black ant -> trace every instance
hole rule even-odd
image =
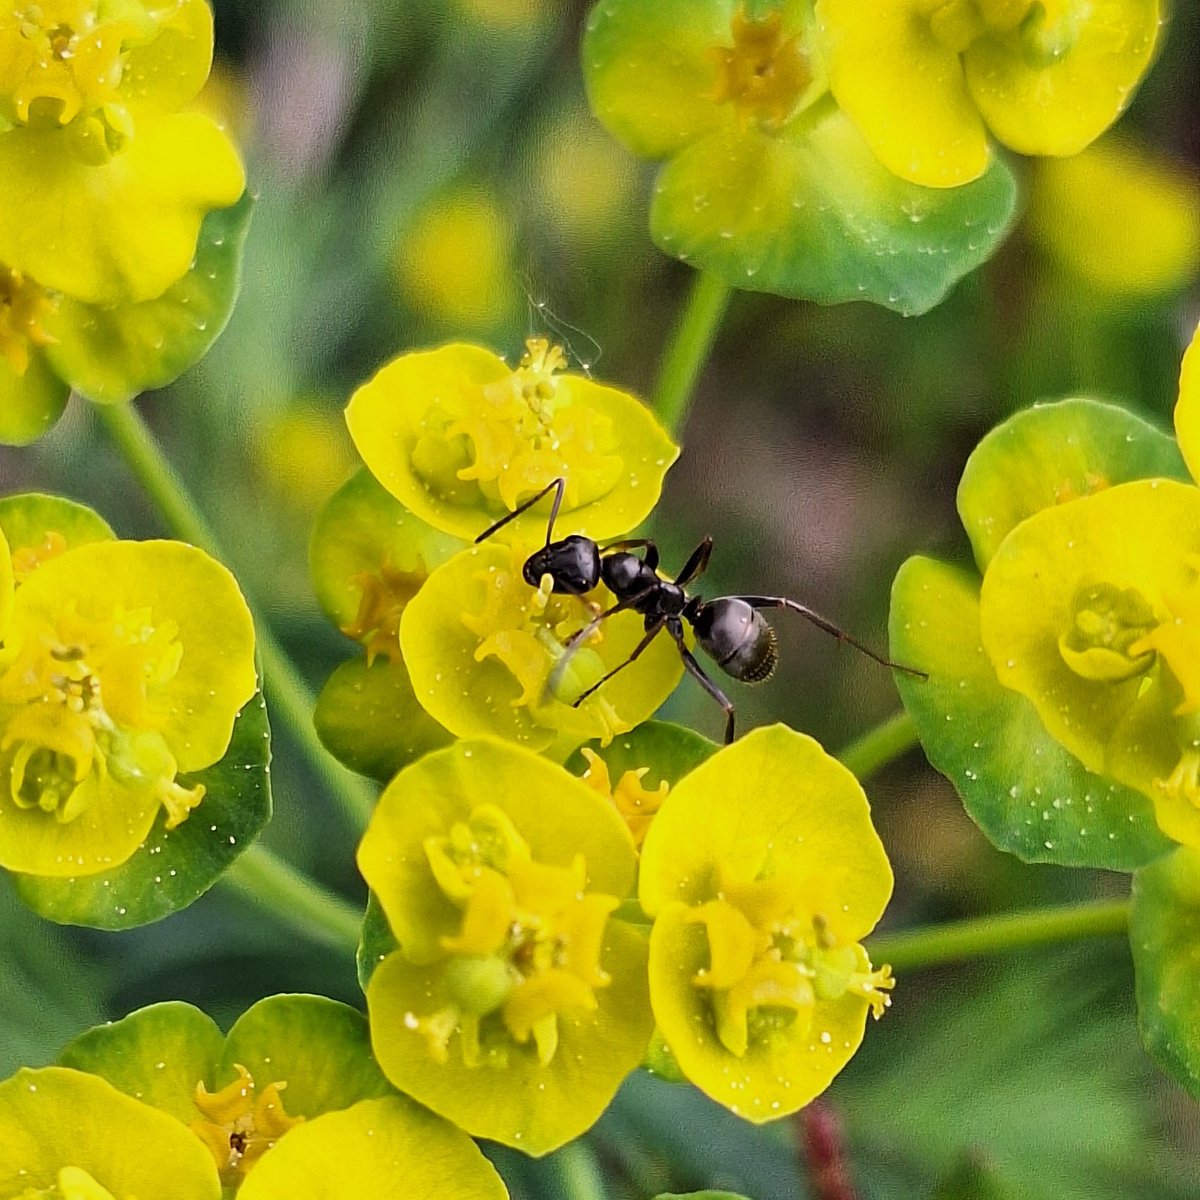
[[[582,596],[603,582],[617,599],[617,604],[595,614],[592,620],[570,638],[548,681],[547,691],[553,692],[572,654],[611,614],[632,609],[644,617],[646,633],[629,656],[571,702],[574,708],[642,654],[664,628],[675,642],[685,668],[726,713],[725,744],[734,741],[735,707],[704,670],[686,645],[683,622],[689,623],[699,644],[726,674],[749,684],[764,681],[773,673],[778,658],[775,632],[762,615],[762,609],[785,608],[796,612],[827,633],[852,646],[884,666],[923,678],[926,674],[883,658],[811,609],[785,597],[753,595],[723,596],[707,601],[684,590],[707,569],[713,542],[708,536],[696,548],[673,581],[658,575],[659,552],[651,539],[626,539],[602,547],[594,540],[578,534],[554,542],[553,529],[564,495],[565,479],[560,477],[488,528],[474,540],[481,543],[554,491],[544,546],[529,556],[521,571],[528,585],[539,589],[542,579],[549,575],[554,593]],[[632,552],[641,549],[643,558]]]

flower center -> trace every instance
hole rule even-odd
[[[211,1151],[225,1187],[237,1187],[256,1162],[290,1129],[304,1120],[304,1116],[290,1117],[285,1111],[281,1094],[287,1085],[284,1081],[272,1082],[260,1090],[249,1071],[242,1065],[234,1064],[239,1077],[217,1093],[209,1093],[202,1080],[196,1087],[193,1102],[203,1117],[189,1126]]]
[[[474,656],[480,662],[492,656],[502,663],[521,686],[521,694],[511,702],[514,707],[527,707],[537,722],[553,728],[574,699],[603,677],[607,667],[594,647],[604,643],[604,626],[597,629],[588,643],[574,649],[565,670],[556,677],[555,669],[566,652],[565,645],[599,610],[578,596],[552,593],[545,578],[537,592],[531,592],[520,571],[525,555],[514,547],[511,568],[481,571],[479,577],[484,589],[484,607],[475,613],[463,613],[460,618],[464,625],[481,640]],[[587,698],[575,712],[595,727],[587,736],[608,740],[631,727],[620,718],[602,689]],[[546,692],[553,677],[554,693]]]
[[[364,572],[353,580],[361,589],[359,607],[353,621],[341,627],[341,632],[365,646],[369,666],[381,652],[394,662],[400,661],[399,626],[403,610],[427,578],[428,571],[404,572],[385,562],[377,572]]]
[[[55,339],[46,332],[43,323],[57,309],[57,302],[39,285],[19,271],[6,268],[0,263],[0,355],[18,376],[23,376],[28,369],[32,348],[53,344]]]
[[[498,515],[511,510],[559,476],[565,479],[566,512],[609,493],[622,475],[623,461],[605,451],[613,442],[611,419],[573,400],[569,377],[560,375],[567,365],[563,350],[542,339],[530,339],[520,365],[503,379],[479,387],[453,418],[420,437],[411,456],[415,470],[430,488],[443,497],[470,501],[463,494],[463,483],[476,485]]]
[[[747,118],[760,122],[765,128],[778,128],[797,112],[814,79],[811,61],[801,34],[785,32],[781,12],[775,11],[760,18],[748,17],[744,8],[739,8],[733,16],[730,29],[733,45],[716,49],[718,77],[714,99],[719,103],[730,102]]]
[[[1072,623],[1059,639],[1059,649],[1065,663],[1078,676],[1099,682],[1120,682],[1147,671],[1153,663],[1154,654],[1144,648],[1145,638],[1158,626],[1159,621],[1152,607],[1137,589],[1120,589],[1109,583],[1100,583],[1079,588],[1071,602]]]
[[[1016,29],[1029,14],[1032,8],[1042,8],[1031,0],[923,0],[921,7],[933,35],[942,45],[956,53],[961,53],[978,39],[992,33],[1006,33]]]
[[[614,787],[607,765],[601,757],[591,749],[585,747],[581,751],[589,766],[582,780],[615,806],[632,834],[636,846],[640,849],[654,817],[665,800],[670,787],[666,780],[659,781],[658,789],[651,791],[641,782],[650,769],[645,767],[625,771]]]
[[[454,1034],[465,1066],[504,1066],[518,1049],[529,1049],[543,1066],[553,1061],[559,1045],[559,1018],[596,1009],[595,990],[611,982],[599,959],[608,916],[619,905],[616,897],[585,891],[587,872],[583,856],[576,856],[569,868],[534,861],[528,845],[504,812],[490,804],[474,809],[468,821],[455,823],[446,836],[426,838],[424,848],[430,868],[443,894],[463,911],[459,934],[441,939],[446,956],[443,980],[450,1004],[429,1016],[408,1015],[406,1024],[424,1035],[434,1061],[446,1062]]]
[[[202,785],[188,790],[175,783],[176,763],[158,730],[163,720],[155,707],[155,692],[176,675],[183,653],[174,623],[153,624],[148,610],[115,612],[108,621],[88,621],[70,608],[59,616],[58,625],[35,624],[0,656],[0,763],[6,764],[9,800],[22,809],[40,809],[65,823],[79,816],[111,785],[151,789],[168,812],[168,828],[180,824],[205,793]]]
[[[708,996],[717,1036],[727,1050],[740,1057],[757,1048],[769,1049],[775,1040],[808,1036],[818,1002],[838,1000],[849,993],[864,997],[877,1019],[891,1002],[887,994],[894,985],[888,966],[874,971],[864,949],[856,943],[839,944],[821,912],[805,915],[801,892],[781,879],[767,878],[747,884],[725,883],[718,897],[691,912],[689,920],[706,928],[710,965],[693,976],[693,985]]]

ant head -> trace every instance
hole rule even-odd
[[[692,620],[697,639],[703,648],[727,674],[744,682],[755,683],[764,681],[774,672],[778,657],[775,632],[759,611],[742,599],[735,597],[721,597],[699,605]]]
[[[536,551],[526,560],[522,572],[524,579],[531,586],[537,589],[543,576],[550,575],[553,581],[553,589],[555,593],[583,594],[595,587],[600,578],[600,553],[595,541],[579,535],[573,535]]]

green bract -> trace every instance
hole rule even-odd
[[[400,356],[354,394],[345,415],[356,446],[372,473],[407,509],[436,528],[469,540],[560,476],[566,482],[561,518],[575,532],[598,538],[618,536],[642,521],[656,503],[664,475],[679,452],[648,411],[635,397],[581,375],[561,373],[566,361],[561,350],[531,339],[525,359],[515,370],[489,351],[462,343]],[[544,539],[548,499],[506,527],[502,540],[522,536]]]
[[[892,891],[891,867],[871,823],[866,798],[854,777],[811,739],[780,725],[754,731],[692,770],[672,789],[648,832],[642,854],[638,893],[644,911],[655,919],[650,946],[650,997],[658,1027],[683,1074],[704,1092],[745,1119],[761,1123],[796,1111],[824,1090],[860,1045],[868,1012],[881,1016],[892,982],[888,968],[874,971],[860,942],[880,918]]]
[[[891,656],[930,672],[928,681],[897,677],[899,687],[931,762],[952,780],[972,816],[996,844],[1028,860],[1131,870],[1151,861],[1168,847],[1154,820],[1170,833],[1145,772],[1117,771],[1088,748],[1082,727],[1064,738],[1062,721],[1052,717],[1071,701],[1066,693],[1040,693],[1026,684],[1013,691],[1017,662],[1030,671],[1029,647],[1006,644],[1016,629],[1039,632],[1050,618],[1042,589],[1071,577],[1072,595],[1062,602],[1078,611],[1119,613],[1122,601],[1110,588],[1084,595],[1094,584],[1115,583],[1118,594],[1134,582],[1125,566],[1111,580],[1112,556],[1147,539],[1157,544],[1158,500],[1137,501],[1144,493],[1165,498],[1177,485],[1153,479],[1187,474],[1172,439],[1115,406],[1079,399],[1035,408],[1008,420],[984,439],[967,464],[959,492],[959,508],[984,578],[982,613],[978,578],[927,559],[913,558],[899,572],[893,591]],[[1107,649],[1067,636],[1071,619],[1039,643],[1039,669],[1063,672],[1082,683],[1067,661],[1086,672],[1111,672]],[[1137,506],[1145,526],[1132,533],[1105,532],[1107,518]],[[1123,686],[1114,678],[1100,690]]]
[[[33,496],[9,502],[0,518],[21,542],[11,560],[17,584],[0,651],[0,864],[22,874],[60,881],[114,871],[136,854],[147,855],[146,840],[161,811],[164,840],[206,796],[204,784],[180,779],[212,767],[227,754],[237,715],[256,690],[251,617],[231,575],[201,551],[179,543],[87,541],[108,533],[100,519],[90,522],[72,505]],[[261,782],[251,775],[233,785],[233,798],[248,797]],[[110,895],[104,910],[119,924],[128,914]],[[265,818],[266,806],[252,803],[247,808]]]
[[[344,766],[381,782],[387,782],[403,767],[453,740],[453,735],[430,715],[417,699],[406,666],[398,659],[379,659],[369,665],[362,656],[340,665],[325,683],[317,702],[312,722],[322,743]]]
[[[124,1200],[128,1197],[170,1197],[174,1200],[221,1200],[221,1187],[211,1155],[185,1126],[155,1108],[122,1094],[94,1075],[56,1067],[39,1070],[22,1070],[0,1085],[0,1195],[17,1198],[59,1196],[73,1200]]]
[[[207,116],[174,111],[192,99],[206,78],[212,53],[212,18],[206,0],[186,0],[168,7],[133,0],[119,7],[68,0],[52,7],[32,5],[0,17],[0,175],[5,181],[5,205],[0,217],[0,442],[21,443],[37,438],[56,421],[72,388],[99,402],[118,402],[171,381],[204,353],[226,324],[237,288],[240,256],[251,205],[242,195],[245,176],[228,137]]]
[[[459,737],[501,736],[562,758],[583,742],[596,737],[606,741],[647,719],[671,692],[683,672],[678,651],[668,637],[658,637],[638,659],[574,708],[572,701],[631,655],[646,632],[643,617],[629,610],[606,619],[590,640],[575,651],[560,676],[555,671],[567,642],[599,612],[616,602],[602,585],[584,597],[551,593],[529,586],[521,572],[528,553],[544,541],[544,528],[536,543],[510,546],[489,542],[462,552],[434,572],[402,613],[399,638],[417,699],[439,723]]]
[[[614,135],[640,156],[668,160],[656,184],[650,231],[661,249],[719,276],[733,286],[832,303],[865,299],[905,313],[921,313],[937,304],[960,278],[990,257],[1014,216],[1017,188],[1009,170],[997,160],[978,182],[950,191],[921,187],[893,175],[830,96],[821,41],[808,0],[785,0],[752,6],[732,0],[607,0],[593,9],[583,47],[585,78],[593,111]]]
[[[487,1137],[540,1156],[581,1134],[598,1118],[624,1077],[640,1063],[654,1027],[646,994],[644,938],[609,916],[633,888],[636,852],[616,809],[561,768],[507,743],[475,740],[432,753],[402,772],[384,793],[359,850],[359,867],[382,907],[398,947],[377,964],[366,988],[374,1048],[382,1068],[397,1087],[476,1136]]]

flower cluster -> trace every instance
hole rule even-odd
[[[564,481],[557,531],[611,538],[627,532],[650,512],[677,450],[640,400],[566,369],[563,351],[535,338],[515,370],[489,351],[458,344],[398,357],[355,393],[346,420],[368,468],[330,500],[313,533],[311,561],[318,597],[338,628],[364,645],[366,659],[347,665],[329,681],[316,718],[325,743],[347,763],[385,779],[426,750],[457,737],[501,736],[562,759],[586,740],[611,738],[647,719],[682,673],[678,655],[666,639],[577,707],[571,702],[632,653],[645,630],[634,612],[615,614],[556,671],[568,641],[612,602],[603,586],[583,597],[530,586],[522,571],[530,552],[546,543],[551,497],[527,507],[557,479]],[[479,547],[467,544],[508,514],[513,518]]]
[[[797,1110],[825,1088],[860,1044],[868,1011],[881,1016],[892,984],[888,969],[874,970],[860,942],[878,919],[891,892],[891,873],[857,781],[809,738],[779,726],[756,731],[677,779],[660,778],[653,794],[637,784],[649,768],[622,773],[617,792],[654,795],[653,813],[637,812],[645,843],[639,867],[633,837],[605,783],[610,770],[593,751],[588,786],[544,758],[499,740],[460,742],[405,769],[388,788],[360,848],[359,863],[388,923],[363,949],[374,1053],[393,1084],[468,1131],[540,1155],[581,1134],[606,1107],[623,1078],[643,1061],[656,1027],[682,1075],[745,1119],[763,1122]]]
[[[99,401],[121,400],[171,380],[203,353],[226,321],[235,290],[236,260],[247,207],[216,217],[200,238],[207,214],[233,206],[244,190],[244,175],[237,153],[225,133],[205,115],[184,111],[207,79],[213,48],[212,15],[206,0],[113,4],[68,0],[59,3],[17,4],[0,16],[0,175],[5,181],[5,203],[0,218],[0,441],[23,442],[37,437],[56,420],[72,387]]]
[[[1113,0],[1101,7],[1071,2],[1047,6],[1028,0],[882,0],[866,20],[859,0],[606,0],[592,10],[584,43],[585,77],[594,114],[636,155],[667,160],[655,189],[650,231],[661,248],[740,287],[834,303],[863,298],[910,314],[932,308],[956,281],[987,258],[1003,236],[1015,208],[1015,184],[1005,165],[991,153],[987,129],[1021,152],[1060,155],[1078,152],[1116,119],[1152,57],[1161,21],[1158,0]]]
[[[893,614],[893,649],[931,672],[931,687],[922,691],[901,685],[934,762],[950,774],[989,833],[1027,857],[1129,868],[1141,866],[1166,848],[1161,835],[1189,845],[1200,844],[1200,493],[1193,480],[1200,461],[1200,334],[1185,356],[1176,421],[1178,443],[1120,410],[1083,399],[1035,409],[996,429],[973,454],[960,486],[959,505],[984,576],[980,588],[931,560],[911,559],[896,581]],[[1006,801],[982,798],[1003,778]],[[958,616],[966,633],[946,637],[947,623]]]
[[[275,996],[254,1006],[237,1021],[226,1038],[201,1011],[181,1003],[155,1004],[116,1023],[90,1030],[66,1048],[57,1067],[21,1071],[0,1086],[0,1192],[15,1196],[49,1195],[80,1200],[163,1195],[189,1200],[215,1200],[234,1193],[249,1200],[281,1200],[288,1196],[320,1194],[335,1199],[415,1190],[456,1200],[505,1200],[507,1193],[497,1174],[465,1135],[392,1091],[371,1057],[362,1015],[344,1006],[315,996]]]

